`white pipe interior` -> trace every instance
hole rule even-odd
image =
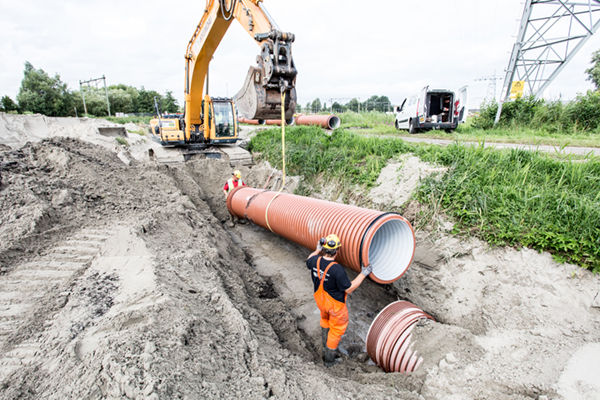
[[[373,272],[376,277],[382,280],[394,280],[403,274],[408,268],[413,256],[415,245],[415,239],[411,228],[405,221],[398,219],[393,219],[384,223],[376,232],[369,246],[369,261],[373,268]]]

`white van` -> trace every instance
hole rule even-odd
[[[430,89],[427,85],[421,92],[413,95],[405,99],[402,104],[397,110],[395,126],[398,130],[407,130],[412,134],[422,131],[433,129],[451,131],[457,128],[458,124],[466,122],[467,112],[467,86],[460,88],[458,98],[454,92],[448,90]]]

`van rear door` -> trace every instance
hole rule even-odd
[[[427,111],[428,108],[426,103],[429,86],[425,86],[422,90],[419,96],[419,98],[417,108],[417,117],[419,117],[419,122],[421,123],[425,122]]]
[[[467,118],[468,111],[467,107],[468,101],[468,94],[467,92],[468,86],[463,86],[463,87],[459,89],[459,94],[458,99],[459,103],[457,108],[458,112],[458,122],[461,123],[465,123]]]

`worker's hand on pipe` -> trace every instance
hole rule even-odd
[[[321,251],[323,250],[324,238],[321,238],[318,242],[316,247],[317,251]]]
[[[365,276],[366,278],[372,271],[372,267],[373,266],[369,265],[365,267],[361,267],[361,274]]]

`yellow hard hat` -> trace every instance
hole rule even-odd
[[[232,175],[238,178],[241,178],[241,172],[238,170],[233,171]]]
[[[331,234],[325,238],[325,242],[323,245],[324,248],[333,250],[337,249],[342,246],[340,240],[337,235],[333,234]]]

